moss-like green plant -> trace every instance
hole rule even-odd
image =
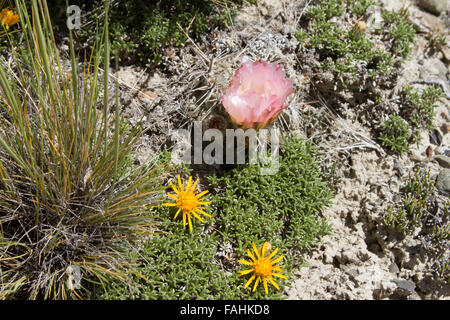
[[[119,52],[118,57],[121,62],[138,62],[146,64],[160,63],[164,54],[164,49],[171,46],[181,46],[185,44],[188,34],[192,39],[197,39],[208,30],[214,27],[229,25],[235,13],[236,6],[257,1],[255,0],[182,0],[147,1],[123,0],[125,1],[117,1],[111,9],[110,16],[110,38],[113,39],[111,46],[113,52]],[[103,8],[102,0],[82,0],[77,2],[85,16],[82,29],[78,32],[80,42],[87,42],[92,44],[96,37],[95,28],[91,28],[97,24],[102,25]],[[56,0],[51,9],[55,20],[62,26],[65,22],[65,0]]]
[[[430,48],[437,51],[444,47],[445,47],[446,39],[446,35],[443,33],[437,30],[436,32],[429,35],[428,38],[428,44],[429,48]]]
[[[410,124],[413,129],[413,133],[410,140],[413,142],[419,142],[421,139],[420,130],[422,129],[433,130],[433,122],[436,105],[435,103],[443,96],[443,92],[441,88],[434,86],[430,86],[421,92],[417,91],[407,84],[400,93],[401,103],[401,113]]]
[[[435,103],[443,96],[443,92],[439,87],[431,86],[421,92],[416,91],[410,85],[405,85],[400,93],[400,115],[391,115],[388,120],[384,121],[382,127],[379,139],[384,147],[386,147],[392,151],[400,154],[409,151],[409,144],[419,142],[422,138],[420,133],[422,129],[432,130],[435,110],[437,106]]]
[[[413,228],[418,226],[422,223],[432,210],[432,205],[431,201],[435,188],[434,181],[431,179],[429,171],[418,169],[414,169],[413,173],[410,173],[408,181],[403,190],[403,202],[399,208],[390,207],[385,217],[384,223],[400,232],[410,231]]]
[[[196,228],[192,233],[188,232],[178,223],[168,221],[162,225],[164,232],[152,235],[138,253],[132,253],[133,257],[139,261],[135,271],[136,275],[128,285],[121,283],[116,283],[102,291],[97,293],[99,298],[106,299],[204,299],[242,299],[243,295],[238,283],[237,274],[227,274],[216,261],[215,255],[217,250],[218,234],[204,234],[200,228]],[[167,211],[161,210],[167,214],[171,216]]]
[[[142,250],[132,254],[138,262],[133,282],[128,284],[116,283],[96,295],[102,298],[113,299],[162,299],[280,299],[283,295],[272,287],[267,296],[263,286],[259,286],[254,293],[251,288],[243,289],[248,279],[237,275],[242,268],[237,260],[247,259],[246,248],[251,248],[253,241],[260,247],[266,241],[270,242],[273,248],[280,248],[279,253],[284,255],[283,264],[284,275],[291,276],[294,269],[299,267],[302,262],[301,254],[317,244],[322,236],[330,232],[330,226],[320,214],[329,202],[331,194],[321,176],[315,157],[316,152],[312,143],[295,138],[290,138],[283,142],[279,170],[275,175],[261,175],[261,165],[240,165],[222,176],[213,176],[209,177],[212,206],[212,218],[204,222],[203,229],[196,227],[191,234],[177,222],[172,222],[173,211],[166,207],[156,208],[157,214],[164,222],[161,226],[161,233],[151,236]],[[277,279],[278,286],[282,287],[288,284],[289,280]]]
[[[384,20],[384,25],[385,27],[384,32],[388,35],[391,40],[392,44],[391,50],[397,55],[403,58],[405,58],[409,55],[411,50],[411,46],[415,41],[415,37],[416,33],[412,24],[408,19],[409,12],[406,8],[398,11],[394,11],[382,10],[382,17]]]
[[[433,264],[433,270],[439,279],[448,281],[449,274],[448,251],[448,245],[450,238],[449,207],[450,203],[448,200],[443,203],[443,208],[436,208],[436,189],[434,181],[431,176],[429,171],[420,168],[416,168],[410,173],[408,181],[401,193],[401,201],[389,207],[384,217],[384,224],[390,228],[404,235],[411,232],[416,229],[420,229],[418,235],[424,245],[424,249],[427,253]]]
[[[347,3],[349,3],[352,13],[358,18],[362,18],[366,13],[368,8],[371,6],[376,4],[376,1],[372,0],[348,0]]]
[[[409,151],[409,147],[408,143],[410,136],[410,126],[404,119],[399,116],[395,115],[391,115],[388,120],[384,121],[382,127],[382,131],[379,137],[379,139],[384,147],[386,147],[393,152],[401,154]]]
[[[280,157],[279,170],[275,175],[260,175],[260,165],[250,165],[238,167],[222,177],[210,177],[211,186],[218,192],[212,200],[216,208],[216,228],[229,237],[241,252],[253,242],[259,243],[263,239],[270,242],[275,246],[285,248],[296,248],[300,250],[310,249],[320,238],[330,230],[328,224],[320,215],[323,209],[329,202],[331,194],[321,176],[320,171],[315,160],[315,149],[311,142],[305,142],[296,138],[292,138],[285,141],[283,145],[283,153]]]
[[[346,30],[342,29],[335,23],[330,21],[334,17],[339,18],[345,14],[353,15],[357,18],[363,17],[369,6],[373,4],[373,1],[352,0],[346,7],[342,1],[330,0],[320,0],[308,10],[307,18],[312,20],[308,29],[300,28],[296,35],[300,45],[315,49],[319,54],[319,59],[323,69],[332,71],[335,75],[343,89],[348,89],[350,82],[356,82],[360,79],[365,78],[366,71],[372,80],[389,76],[394,73],[394,61],[392,55],[380,49],[376,49],[373,42],[366,35],[366,34],[355,25]],[[364,64],[365,68],[361,68]]]

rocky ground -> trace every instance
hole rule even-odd
[[[329,102],[334,97],[321,90],[310,67],[314,62],[298,55],[296,33],[303,14],[312,1],[300,0],[260,0],[257,5],[247,6],[241,10],[234,23],[228,30],[215,30],[199,41],[190,41],[184,48],[169,50],[161,67],[151,72],[133,67],[123,67],[116,73],[121,89],[124,115],[132,125],[142,117],[149,119],[146,134],[138,151],[141,162],[148,156],[152,157],[165,145],[171,146],[175,141],[175,129],[189,128],[193,120],[203,120],[206,127],[221,126],[223,110],[219,99],[244,56],[253,60],[264,59],[281,63],[289,77],[294,79],[295,93],[290,96],[289,107],[281,116],[277,124],[285,131],[290,131],[307,138],[315,137],[322,153],[321,158],[324,173],[329,174],[333,165],[337,168],[333,174],[336,187],[333,203],[323,214],[332,225],[332,234],[324,238],[322,244],[305,256],[307,265],[298,272],[291,288],[284,288],[288,299],[450,299],[450,287],[448,283],[439,283],[434,280],[423,242],[416,234],[410,234],[402,239],[396,239],[383,226],[382,221],[388,205],[395,203],[413,168],[418,166],[430,170],[440,192],[436,197],[437,206],[442,205],[450,190],[450,160],[447,156],[450,151],[449,135],[445,129],[449,116],[449,48],[444,46],[441,51],[430,53],[427,48],[427,34],[437,28],[447,34],[450,21],[445,0],[394,1],[382,0],[383,6],[391,10],[407,6],[412,21],[419,33],[411,55],[402,65],[396,85],[386,97],[395,97],[397,88],[416,79],[418,88],[429,82],[438,83],[448,95],[441,100],[434,119],[438,137],[432,137],[424,130],[422,143],[411,147],[411,152],[400,157],[386,153],[377,141],[372,130],[373,121],[381,121],[376,109],[370,117],[361,116],[343,103],[337,106]]]

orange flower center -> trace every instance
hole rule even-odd
[[[193,211],[194,209],[198,207],[198,201],[192,192],[189,190],[182,194],[180,194],[176,202],[178,207],[182,209],[183,213],[189,213]]]
[[[263,277],[266,277],[271,275],[272,269],[272,264],[271,264],[269,259],[265,258],[260,258],[255,264],[254,270],[255,270],[256,275]]]

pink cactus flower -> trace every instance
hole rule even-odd
[[[257,129],[262,128],[276,119],[280,112],[288,106],[284,105],[286,98],[293,92],[292,79],[286,79],[284,70],[280,65],[259,60],[255,62],[244,62],[240,68],[236,71],[235,76],[228,88],[226,93],[222,98],[222,103],[228,113],[235,124],[244,128],[253,128]]]

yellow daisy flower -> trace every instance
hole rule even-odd
[[[7,8],[4,8],[0,13],[0,17],[1,25],[6,27],[7,31],[9,28],[9,27],[19,22],[19,15],[13,11]]]
[[[175,220],[179,213],[182,212],[183,214],[183,226],[186,226],[187,221],[189,225],[190,232],[192,232],[192,216],[193,216],[202,222],[204,222],[202,218],[197,214],[199,213],[211,217],[211,215],[202,210],[206,209],[202,206],[212,203],[208,201],[203,201],[202,196],[209,192],[206,190],[195,195],[195,188],[198,182],[198,178],[193,185],[192,182],[192,177],[190,176],[186,186],[184,179],[183,182],[178,174],[178,188],[169,181],[172,188],[175,191],[176,195],[169,193],[167,194],[176,201],[173,203],[163,203],[164,206],[171,206],[178,207],[178,210],[175,215],[173,219]]]
[[[246,251],[252,261],[242,260],[238,260],[238,262],[247,265],[252,266],[252,269],[244,270],[239,272],[239,277],[253,272],[252,276],[247,282],[244,287],[244,289],[248,287],[256,277],[256,280],[252,292],[254,292],[261,281],[263,283],[266,294],[268,293],[267,279],[277,290],[281,290],[272,277],[273,276],[282,278],[287,279],[287,276],[277,272],[283,272],[282,265],[278,266],[275,264],[282,260],[284,256],[283,255],[273,260],[271,260],[275,255],[278,251],[277,247],[271,254],[266,257],[265,255],[268,248],[269,243],[265,242],[261,250],[258,250],[255,243],[253,243],[253,248],[255,255],[247,248]]]

